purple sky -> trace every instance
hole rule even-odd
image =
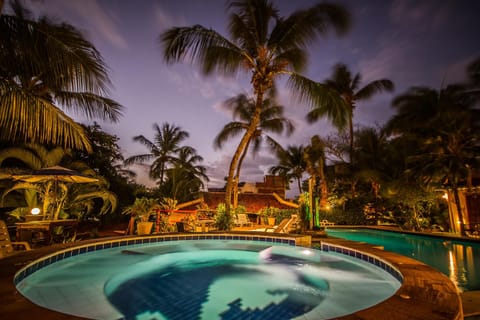
[[[171,27],[198,24],[213,28],[226,35],[227,16],[223,0],[26,0],[27,7],[36,13],[41,13],[68,22],[84,32],[101,53],[110,69],[113,85],[111,97],[126,107],[120,123],[113,124],[99,122],[103,130],[120,138],[119,144],[125,157],[146,152],[143,146],[132,141],[133,136],[142,134],[153,141],[153,123],[172,123],[189,132],[191,137],[184,143],[195,148],[202,157],[211,179],[207,186],[218,187],[223,185],[229,162],[238,141],[233,141],[221,151],[213,149],[213,140],[224,125],[232,120],[231,115],[220,106],[223,101],[240,93],[250,93],[247,76],[226,78],[221,76],[203,77],[197,68],[185,63],[167,66],[163,61],[157,39],[160,33]],[[392,98],[412,86],[426,85],[435,88],[464,78],[465,65],[480,55],[480,43],[478,39],[480,4],[478,0],[347,0],[334,2],[344,4],[351,10],[353,18],[352,30],[345,36],[338,39],[332,34],[317,41],[311,46],[308,67],[303,74],[318,82],[330,77],[332,66],[339,62],[346,63],[352,72],[363,74],[362,84],[381,78],[391,79],[396,87],[394,94],[381,94],[370,101],[359,103],[354,118],[355,125],[383,124],[393,113],[390,103]],[[280,102],[286,107],[286,116],[294,122],[297,128],[290,138],[276,137],[284,146],[291,145],[308,144],[311,136],[317,134],[325,136],[333,131],[326,120],[310,125],[304,121],[308,108],[290,99],[289,91],[279,85]],[[253,159],[249,157],[244,163],[241,180],[250,182],[261,181],[269,167],[276,164],[276,159],[269,152],[262,152]],[[306,8],[318,2],[310,0],[276,0],[282,15],[287,15],[297,8]],[[145,168],[138,168],[138,181],[148,185]],[[79,122],[88,123],[81,116],[71,115]]]

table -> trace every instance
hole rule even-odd
[[[64,242],[75,237],[78,224],[77,219],[66,219],[64,220],[47,220],[16,223],[16,235],[17,241],[27,241],[34,245],[34,242],[45,242],[46,244],[59,243]],[[35,239],[32,236],[37,235]]]
[[[215,223],[215,220],[211,219],[201,219],[196,221],[196,227],[195,229],[199,226],[201,230],[201,232],[206,232],[208,231],[208,227],[214,223]],[[196,231],[198,230],[194,230]]]

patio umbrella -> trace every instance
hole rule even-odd
[[[91,177],[86,176],[74,170],[73,170],[59,166],[54,166],[32,171],[30,174],[20,175],[15,175],[11,177],[15,180],[19,180],[32,183],[35,183],[51,181],[73,183],[86,183],[97,182],[98,179]]]
[[[57,191],[59,182],[66,183],[90,183],[99,181],[97,178],[89,177],[82,174],[74,170],[73,170],[59,166],[54,166],[32,171],[30,174],[17,175],[11,176],[15,180],[22,181],[32,183],[38,183],[53,182],[54,186],[54,196],[53,200],[54,208],[54,219],[56,219],[58,215],[57,209],[58,207]],[[45,208],[44,211],[47,209],[49,208]],[[66,195],[62,198],[64,199]]]

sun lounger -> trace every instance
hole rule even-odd
[[[10,255],[14,253],[19,250],[31,250],[30,244],[29,243],[24,241],[20,242],[11,242],[10,237],[7,226],[3,220],[0,220],[0,258]]]

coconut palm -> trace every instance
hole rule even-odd
[[[377,93],[384,91],[392,91],[394,87],[393,82],[387,79],[381,79],[372,81],[360,89],[361,75],[358,73],[353,76],[345,64],[338,64],[334,66],[331,78],[326,80],[325,84],[339,93],[345,101],[346,105],[339,105],[340,109],[335,105],[331,105],[325,104],[313,109],[308,113],[307,118],[310,122],[315,121],[326,115],[338,129],[343,130],[348,124],[350,143],[350,147],[349,151],[350,161],[352,164],[354,142],[353,115],[357,101],[367,100]]]
[[[310,177],[310,181],[311,186],[309,191],[311,196],[310,202],[313,209],[314,205],[313,198],[313,192],[316,188],[317,178],[319,178],[320,182],[320,209],[326,209],[328,204],[328,194],[327,183],[325,175],[325,160],[326,162],[324,143],[321,138],[317,134],[311,138],[311,143],[307,146],[305,148],[304,156],[306,165],[306,169]],[[310,229],[312,229],[314,221],[314,215],[316,219],[317,218],[316,214],[312,214],[310,224]]]
[[[242,164],[251,142],[253,142],[252,152],[254,156],[259,152],[262,142],[266,142],[274,152],[282,148],[270,135],[266,134],[268,132],[280,134],[285,130],[288,136],[295,130],[293,125],[287,118],[283,117],[283,113],[284,107],[276,104],[273,95],[273,90],[271,90],[271,95],[264,101],[260,116],[260,120],[257,128],[248,142],[239,159],[234,179],[234,188],[233,192],[234,198],[234,202],[233,207],[236,208],[237,204],[239,178]],[[255,100],[243,94],[241,94],[225,101],[224,106],[232,110],[234,120],[238,117],[240,121],[234,121],[226,124],[214,140],[214,146],[221,149],[226,141],[245,132],[249,128],[251,120],[255,111]]]
[[[295,179],[297,181],[297,185],[300,195],[302,192],[301,182],[304,172],[305,174],[307,165],[305,159],[304,153],[305,153],[303,144],[298,146],[288,146],[286,150],[282,149],[277,152],[277,155],[279,162],[277,166],[272,166],[268,171],[273,174],[278,174],[284,177],[288,183],[291,179]]]
[[[479,164],[478,155],[480,151],[478,144],[480,128],[479,116],[474,97],[472,97],[471,92],[461,85],[451,85],[438,91],[430,88],[412,88],[406,93],[394,99],[393,106],[397,109],[397,113],[387,124],[387,129],[394,133],[401,134],[413,138],[420,142],[415,154],[408,157],[409,171],[421,178],[424,183],[428,185],[434,184],[446,186],[452,189],[459,216],[459,220],[463,222],[463,216],[458,197],[458,189],[460,182],[468,185],[471,180],[472,168],[477,168]],[[463,224],[460,225],[460,233],[464,233]]]
[[[202,67],[203,72],[208,75],[216,71],[228,74],[235,74],[240,71],[245,71],[250,74],[255,103],[255,109],[248,128],[244,133],[231,160],[228,172],[225,199],[226,211],[230,213],[230,206],[234,175],[241,155],[258,127],[265,94],[273,86],[276,79],[282,75],[289,75],[288,83],[299,100],[314,105],[328,103],[336,105],[344,102],[334,93],[325,86],[314,82],[298,74],[306,64],[306,46],[320,34],[324,34],[332,28],[340,33],[348,29],[349,19],[348,14],[343,7],[326,3],[321,3],[305,10],[299,10],[287,17],[281,17],[270,0],[240,0],[229,2],[228,8],[231,12],[229,19],[229,39],[215,31],[200,25],[172,28],[161,34],[160,41],[163,46],[163,57],[168,64],[188,59]]]
[[[122,107],[118,103],[106,97],[110,84],[106,66],[100,54],[90,42],[74,27],[65,23],[56,23],[45,17],[35,20],[27,9],[22,6],[18,0],[11,1],[13,15],[1,14],[0,19],[0,139],[13,142],[29,142],[58,145],[67,148],[90,150],[90,144],[82,127],[66,114],[64,110],[83,114],[89,118],[97,117],[103,120],[118,121]]]
[[[356,164],[354,173],[353,174],[355,179],[362,180],[370,184],[374,199],[380,197],[380,187],[382,182],[386,182],[388,180],[387,175],[393,163],[386,163],[387,147],[387,138],[382,130],[374,128],[363,128],[355,132],[356,139],[353,156]]]
[[[7,147],[1,150],[0,151],[0,168],[6,159],[15,159],[22,163],[31,169],[37,170],[42,168],[51,167],[59,164],[69,152],[60,147],[55,147],[51,149],[39,144],[30,143],[20,146]]]
[[[127,166],[136,163],[144,163],[148,161],[153,160],[151,165],[149,174],[152,179],[157,179],[160,186],[163,184],[165,177],[165,172],[169,165],[172,165],[178,162],[177,154],[182,148],[181,144],[185,139],[189,137],[189,133],[183,130],[179,127],[168,123],[163,123],[161,128],[156,122],[153,126],[155,132],[154,141],[151,141],[142,135],[136,136],[132,139],[146,146],[150,152],[143,154],[131,156],[124,161]]]
[[[16,216],[21,217],[40,202],[43,206],[43,212],[49,212],[49,209],[52,204],[52,196],[56,198],[55,211],[54,216],[56,217],[62,212],[80,218],[93,212],[94,208],[98,210],[94,213],[103,214],[108,213],[115,210],[117,202],[116,196],[110,191],[108,182],[82,161],[71,161],[68,157],[70,153],[60,147],[49,149],[42,145],[30,144],[17,147],[8,147],[0,151],[0,167],[6,159],[15,159],[34,170],[56,166],[62,163],[68,163],[68,167],[75,170],[85,176],[93,177],[98,181],[87,184],[68,185],[64,183],[58,183],[54,184],[53,180],[40,183],[33,183],[20,181],[8,187],[4,192],[4,198],[13,191],[23,191],[25,200],[28,207],[26,208],[19,206]],[[95,205],[96,198],[102,200],[102,206],[98,208]]]
[[[182,203],[193,200],[200,190],[200,189],[204,187],[204,182],[208,182],[209,178],[206,174],[206,168],[199,164],[204,159],[199,155],[197,154],[195,149],[190,147],[182,147],[178,153],[178,158],[173,167],[166,170],[166,180],[162,188],[162,193],[165,197],[169,197]]]

